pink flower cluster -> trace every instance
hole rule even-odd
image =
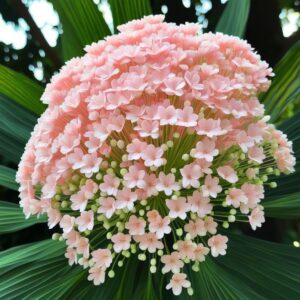
[[[42,98],[48,107],[36,126],[20,163],[17,179],[20,184],[20,204],[26,216],[47,213],[49,228],[59,225],[63,234],[54,236],[66,241],[66,256],[71,264],[79,264],[89,269],[89,279],[96,285],[103,283],[106,276],[114,277],[115,269],[123,266],[124,261],[135,253],[141,261],[147,260],[153,274],[160,265],[162,273],[172,273],[167,287],[177,296],[185,287],[190,295],[194,292],[184,271],[185,265],[190,264],[195,272],[209,253],[214,257],[226,254],[228,238],[217,232],[218,226],[228,227],[234,221],[248,221],[254,230],[264,222],[264,213],[261,201],[264,197],[264,186],[276,187],[276,182],[268,182],[268,175],[293,172],[295,163],[291,143],[284,134],[268,124],[263,105],[256,99],[259,93],[267,90],[272,72],[247,43],[235,37],[218,34],[200,34],[197,24],[177,25],[163,22],[163,16],[151,16],[119,26],[120,33],[86,47],[86,54],[81,58],[73,58],[53,77]]]

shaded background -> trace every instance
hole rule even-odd
[[[62,31],[59,19],[51,4],[45,0],[0,0],[0,63],[26,75],[44,85],[48,82],[54,72],[58,70],[62,63],[62,59],[59,54],[60,44],[60,38]],[[275,66],[278,61],[291,46],[300,39],[300,0],[251,0],[251,5],[249,17],[245,34],[245,38],[271,66]],[[213,30],[225,7],[226,1],[216,0],[151,0],[152,8],[155,14],[166,14],[166,21],[178,23],[199,22],[205,32]],[[273,241],[293,244],[299,247],[300,223],[293,221],[283,221],[268,219],[262,228],[254,232],[245,227],[247,234]],[[0,250],[13,246],[38,240],[52,236],[46,224],[40,224],[15,233],[1,236]],[[109,6],[106,0],[94,0],[103,14],[107,23],[113,28],[112,19]],[[0,200],[19,202],[17,193],[0,187]],[[0,157],[1,164],[9,164]]]

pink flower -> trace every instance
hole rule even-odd
[[[169,234],[171,231],[171,227],[169,226],[170,222],[170,219],[167,217],[161,218],[163,217],[158,216],[155,220],[149,223],[149,230],[151,233],[155,233],[157,238],[160,239],[166,234]]]
[[[192,212],[196,212],[200,218],[204,217],[205,216],[211,212],[213,207],[208,197],[204,197],[202,193],[203,192],[194,191],[192,195],[193,196],[188,196],[188,202],[191,206],[190,205],[190,209]]]
[[[131,191],[129,188],[125,187],[123,189],[118,191],[116,197],[115,207],[118,209],[129,208],[127,209],[132,210],[134,206],[134,203],[137,199],[137,195],[136,193]]]
[[[159,106],[158,111],[158,116],[160,121],[160,125],[175,125],[177,122],[177,115],[175,107],[172,105],[170,105],[166,107],[162,106]]]
[[[184,226],[184,230],[189,233],[192,239],[199,235],[200,236],[205,236],[207,232],[206,230],[204,221],[200,219],[197,219],[195,222],[190,220],[189,223],[185,224]]]
[[[125,174],[124,179],[126,181],[126,185],[128,188],[132,188],[136,187],[141,188],[145,187],[145,183],[144,179],[146,172],[135,165],[129,167],[129,170],[127,174]]]
[[[246,197],[247,197],[247,206],[252,209],[256,207],[256,206],[264,197],[264,189],[262,185],[246,183],[244,183],[241,187],[241,189]]]
[[[175,183],[175,178],[174,174],[170,173],[171,174],[166,175],[162,172],[160,172],[159,175],[156,187],[158,191],[162,191],[168,196],[170,196],[173,192],[174,191],[178,191],[179,189],[180,188],[178,183],[176,181]]]
[[[180,240],[177,242],[179,255],[181,259],[187,258],[193,260],[195,259],[195,255],[194,252],[196,248],[196,244],[189,240],[185,240],[185,241]]]
[[[93,281],[94,285],[99,285],[103,283],[104,283],[105,279],[105,269],[94,266],[96,267],[91,267],[89,270],[89,274],[88,279],[89,281]]]
[[[105,192],[109,195],[114,195],[115,197],[118,191],[118,188],[120,184],[120,179],[116,177],[109,174],[108,174],[103,177],[103,184],[102,182],[99,186],[101,191]]]
[[[177,77],[173,74],[171,74],[164,80],[165,88],[161,89],[168,95],[172,95],[181,96],[183,95],[183,88],[185,85],[185,83],[183,79],[179,77]]]
[[[225,180],[231,183],[236,183],[238,181],[238,177],[236,173],[232,167],[228,165],[220,167],[217,170],[219,176],[223,178]]]
[[[197,125],[198,115],[193,113],[193,108],[190,106],[186,106],[182,109],[177,109],[177,113],[178,119],[177,124],[178,126],[189,127],[193,127]]]
[[[205,197],[212,196],[210,197],[216,198],[218,193],[219,193],[222,191],[222,187],[218,184],[219,182],[219,178],[215,177],[210,176],[212,175],[207,175],[205,178],[204,184],[202,187],[202,192]]]
[[[181,268],[183,268],[184,264],[180,259],[180,256],[178,252],[176,251],[174,252],[173,252],[169,255],[164,255],[161,257],[161,261],[164,265],[164,267],[162,269],[162,273],[164,274],[171,271],[174,273],[179,273]]]
[[[208,161],[208,162],[212,162],[214,158],[215,155],[216,157],[219,153],[219,150],[215,148],[215,142],[206,138],[202,139],[204,140],[198,142],[196,145],[196,147],[194,157],[200,159],[204,159]]]
[[[81,191],[84,192],[85,196],[87,199],[91,199],[98,190],[98,186],[93,180],[89,179],[88,179],[84,185],[84,186],[81,187]]]
[[[248,218],[251,226],[253,230],[256,230],[257,227],[261,227],[263,225],[261,224],[265,222],[264,213],[264,212],[259,206],[255,208],[251,211],[251,212],[250,216]]]
[[[252,138],[248,136],[246,132],[244,131],[240,131],[236,136],[236,140],[242,150],[242,151],[246,153],[250,147],[251,148],[254,144],[254,142]]]
[[[47,213],[48,213],[48,227],[51,229],[57,225],[60,221],[62,217],[60,212],[58,210],[50,208]]]
[[[187,202],[185,197],[179,197],[178,199],[174,200],[166,200],[166,204],[169,209],[169,217],[172,218],[176,218],[178,217],[183,220],[185,219],[187,215],[186,214],[189,210],[190,208],[188,203]]]
[[[68,258],[68,262],[71,267],[73,264],[77,264],[78,260],[77,259],[77,255],[76,251],[72,248],[68,247],[66,253],[65,252],[65,257]]]
[[[146,221],[141,218],[136,217],[135,215],[131,215],[129,219],[125,224],[125,228],[128,230],[130,235],[142,235],[145,233]]]
[[[218,224],[216,222],[215,223],[213,218],[209,216],[210,217],[206,217],[204,220],[205,229],[211,234],[215,234],[217,231],[216,229]]]
[[[74,226],[75,222],[75,218],[71,216],[67,215],[64,215],[60,221],[60,226],[63,230],[64,233],[67,233],[71,232]]]
[[[87,238],[83,237],[79,237],[77,240],[76,244],[76,248],[78,253],[83,255],[86,258],[90,257],[89,256],[89,240]]]
[[[103,213],[107,219],[111,218],[116,209],[115,204],[115,199],[112,197],[108,197],[106,198],[101,198],[100,207],[99,207],[97,212],[99,213]]]
[[[99,249],[92,252],[91,253],[94,263],[95,261],[95,266],[99,268],[103,268],[105,269],[109,267],[111,265],[112,261],[112,255],[110,250],[108,249]]]
[[[149,222],[151,223],[151,222],[153,223],[160,220],[161,218],[161,217],[158,211],[156,210],[151,210],[147,212],[147,217]]]
[[[114,245],[113,246],[114,251],[118,253],[124,250],[128,250],[130,247],[131,236],[126,234],[120,233],[116,233],[118,234],[113,235],[111,239]]]
[[[234,188],[230,188],[228,194],[226,197],[226,203],[229,205],[233,205],[233,207],[237,208],[239,207],[241,203],[247,203],[247,198],[243,191],[240,189]]]
[[[128,144],[126,149],[128,153],[128,159],[131,160],[137,160],[141,158],[143,150],[144,150],[147,145],[148,144],[137,139],[133,139],[132,143]]]
[[[173,275],[171,281],[170,279],[170,283],[166,286],[166,289],[172,289],[173,294],[176,295],[176,296],[181,294],[182,290],[182,288],[189,288],[191,285],[190,281],[189,281],[186,279],[187,275],[183,273],[177,273]]]
[[[201,242],[199,245],[198,243],[194,251],[195,259],[197,261],[201,262],[205,261],[205,257],[209,252],[209,248],[205,247]]]
[[[254,146],[255,147],[251,147],[248,151],[248,157],[252,160],[259,164],[261,164],[266,157],[264,153],[264,152],[263,148]]]
[[[151,253],[155,253],[157,249],[163,249],[164,246],[162,242],[158,240],[155,234],[153,233],[146,233],[143,235],[139,235],[134,237],[134,238],[138,243],[139,241],[139,248],[144,251],[146,250]]]
[[[180,168],[180,172],[182,176],[182,186],[185,188],[189,186],[191,186],[195,188],[198,188],[200,185],[199,178],[203,176],[203,174],[199,165],[195,164],[188,164],[190,165],[185,165],[181,170]]]
[[[78,226],[78,230],[81,232],[85,231],[86,230],[92,230],[94,226],[94,215],[93,211],[89,210],[91,211],[85,211],[81,212],[80,216],[76,218],[76,221],[75,221]]]
[[[151,144],[149,145],[147,145],[143,150],[141,154],[141,157],[144,161],[146,167],[150,167],[153,166],[158,167],[162,165],[163,165],[164,160],[162,159],[163,151],[162,149]]]
[[[197,130],[197,134],[200,135],[205,135],[209,137],[210,138],[214,138],[212,137],[223,135],[227,132],[226,130],[221,128],[221,123],[220,119],[215,120],[213,119],[202,119],[198,121]]]
[[[88,177],[91,177],[93,173],[95,173],[99,171],[99,167],[102,161],[102,158],[99,157],[98,158],[96,153],[91,153],[93,154],[87,154],[82,157],[82,165],[80,168],[80,172],[84,174]]]
[[[209,245],[211,249],[211,253],[213,257],[216,257],[220,255],[225,255],[226,253],[228,239],[227,237],[220,234],[213,236],[208,240],[208,245]]]
[[[84,211],[87,205],[88,199],[85,194],[84,191],[80,191],[75,194],[71,195],[70,199],[71,203],[71,208],[74,210],[79,210],[80,212]]]

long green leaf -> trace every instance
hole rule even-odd
[[[16,266],[22,264],[35,262],[36,261],[50,259],[59,256],[63,256],[65,246],[63,242],[59,242],[51,240],[46,240],[42,241],[29,244],[19,246],[11,248],[7,250],[0,252],[0,269],[7,267]]]
[[[299,250],[291,246],[273,243],[241,235],[241,236],[229,234],[229,245],[227,253],[224,257],[217,259],[218,264],[224,268],[228,274],[231,274],[237,278],[258,294],[265,299],[299,299],[300,295],[299,285],[300,287],[300,254]],[[255,297],[249,298],[243,295],[243,289],[240,293],[236,295],[236,299],[258,299]]]
[[[271,115],[271,122],[277,122],[289,106],[300,102],[300,42],[297,42],[285,55],[280,61],[274,69],[275,77],[272,82],[272,84],[268,92],[263,95],[261,99],[265,106],[267,114]]]
[[[265,210],[265,214],[270,217],[273,217],[283,219],[299,219],[300,217],[300,192],[296,193],[294,193],[289,195],[285,195],[277,197],[278,198],[275,197],[272,199],[263,203]]]
[[[245,30],[248,18],[250,7],[250,0],[229,0],[221,17],[216,27],[215,31],[220,32],[231,35],[234,35],[239,37],[243,37]]]
[[[61,40],[62,44],[63,56],[66,61],[74,57],[83,55],[85,46],[102,39],[111,33],[103,18],[102,14],[92,0],[75,0],[77,1],[69,0],[51,0],[55,9],[58,13],[63,27],[63,32]]]
[[[152,14],[150,2],[149,0],[109,0],[109,2],[111,9],[113,17],[114,26],[115,30],[120,25],[132,20],[141,18],[147,15],[148,15]]]
[[[3,166],[0,165],[0,185],[13,190],[18,190],[18,185],[15,180],[16,175],[16,171],[13,169]]]
[[[0,66],[0,94],[2,94],[13,100],[24,107],[38,115],[39,115],[45,110],[45,106],[40,100],[43,91],[42,87],[24,75],[1,65]]]
[[[33,113],[16,103],[7,97],[0,94],[0,154],[5,158],[15,163],[18,163],[21,155],[23,153],[25,145],[36,122],[37,118]]]
[[[42,223],[46,222],[46,218],[43,216],[38,218],[36,217],[32,217],[26,220],[22,210],[17,204],[3,201],[0,201],[0,234],[6,233],[13,232],[29,227],[38,223]]]

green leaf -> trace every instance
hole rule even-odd
[[[271,217],[273,217],[283,219],[299,219],[300,213],[300,192],[296,193],[295,193],[288,195],[284,195],[277,197],[275,197],[270,200],[264,201],[263,204],[265,211],[266,216]]]
[[[294,247],[260,240],[242,235],[229,234],[229,243],[226,255],[217,259],[216,262],[223,267],[225,271],[244,283],[256,293],[260,295],[260,299],[299,299],[300,295],[299,287],[300,285],[300,251]],[[247,297],[237,283],[235,288],[240,289],[240,293],[236,294],[236,299],[258,299],[255,297]]]
[[[0,165],[0,185],[13,190],[18,190],[18,185],[15,180],[16,176],[16,171],[13,169],[3,166]]]
[[[277,122],[289,106],[295,103],[300,102],[300,42],[297,42],[285,55],[280,61],[274,69],[275,77],[272,82],[270,89],[261,97],[261,101],[264,103],[266,110],[266,114],[271,115],[271,122]]]
[[[229,0],[221,17],[216,27],[215,31],[220,32],[231,35],[234,35],[239,37],[243,37],[245,30],[248,18],[250,7],[250,0]]]
[[[30,136],[30,134],[38,118],[31,112],[13,101],[6,96],[0,95],[0,154],[5,158],[13,162],[18,163],[22,154],[24,150],[25,145]]]
[[[45,106],[40,100],[43,91],[42,87],[24,75],[1,65],[0,66],[0,93],[6,96],[24,107],[38,115],[39,115],[45,110]]]
[[[104,20],[102,14],[92,0],[63,0],[65,1],[57,0],[51,0],[55,9],[58,13],[63,27],[63,32],[61,40],[62,44],[63,56],[66,61],[76,56],[82,56],[84,53],[84,48],[85,46],[102,39],[111,34],[110,30]]]
[[[21,264],[30,263],[44,259],[50,259],[59,256],[63,256],[65,248],[65,244],[63,242],[59,242],[51,240],[45,240],[43,241],[37,242],[29,244],[19,246],[11,248],[7,250],[0,252],[0,269],[7,267],[16,266]]]
[[[127,22],[135,19],[139,19],[145,16],[152,14],[150,2],[149,0],[109,0],[110,7],[112,12],[115,31],[116,31],[117,26],[118,26]]]
[[[6,233],[13,232],[29,227],[38,223],[42,223],[46,222],[46,218],[43,216],[38,218],[34,216],[28,219],[25,219],[25,216],[21,208],[17,204],[3,201],[0,201],[0,234]]]

